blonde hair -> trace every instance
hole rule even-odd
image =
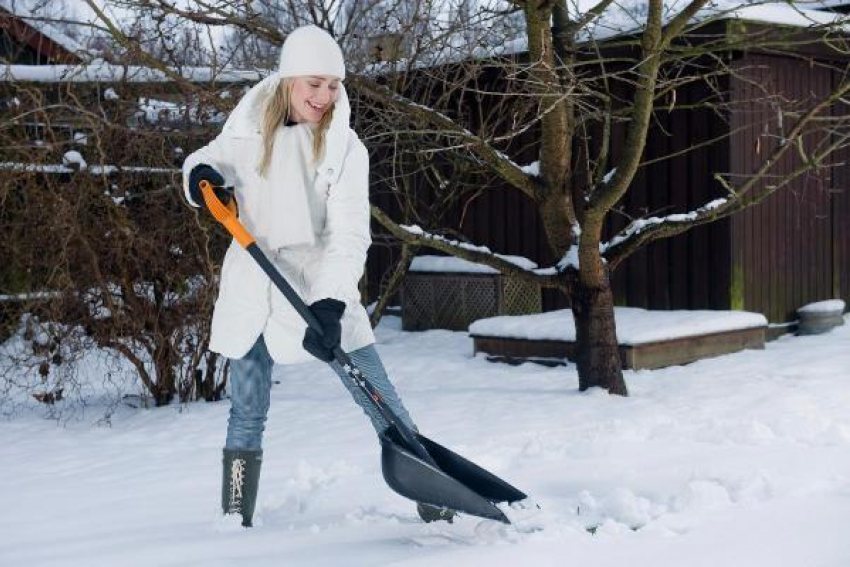
[[[265,176],[271,159],[274,142],[274,134],[278,126],[288,120],[291,116],[291,92],[294,79],[287,77],[280,81],[274,93],[270,96],[265,105],[262,122],[263,149],[263,155],[259,165],[260,175]],[[319,161],[323,153],[326,134],[332,120],[335,104],[332,104],[325,113],[314,130],[313,147],[313,158],[315,162]]]

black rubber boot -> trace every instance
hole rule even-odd
[[[454,511],[447,508],[438,507],[420,502],[421,503],[417,503],[417,511],[420,517],[424,522],[428,523],[436,521],[445,521],[451,524],[453,521],[455,515]]]
[[[242,518],[242,526],[251,527],[256,502],[262,459],[262,450],[239,450],[223,449],[223,458],[222,507],[224,514],[240,514]]]

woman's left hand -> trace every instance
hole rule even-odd
[[[312,303],[309,308],[321,325],[323,333],[321,334],[308,326],[303,339],[302,344],[305,350],[320,360],[330,362],[334,360],[333,350],[340,345],[341,337],[341,320],[346,306],[344,302],[329,297]]]

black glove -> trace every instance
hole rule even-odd
[[[199,164],[191,170],[189,178],[189,191],[191,199],[199,206],[203,206],[205,202],[200,187],[200,183],[205,180],[212,184],[215,195],[224,205],[228,204],[232,196],[232,191],[224,186],[225,181],[221,174],[207,164]]]
[[[333,350],[340,345],[341,335],[341,319],[346,307],[345,303],[336,299],[326,298],[313,303],[308,307],[321,325],[323,331],[321,335],[310,327],[306,329],[302,344],[305,350],[320,360],[330,362],[334,360]]]

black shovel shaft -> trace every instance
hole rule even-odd
[[[321,325],[307,305],[303,301],[298,294],[285,279],[255,242],[245,247],[249,253],[304,320],[312,329],[322,332]]]
[[[495,506],[493,502],[512,501],[525,498],[525,494],[483,469],[419,434],[411,431],[386,404],[381,395],[363,375],[361,371],[338,345],[333,351],[334,358],[348,377],[367,397],[391,427],[379,435],[382,447],[382,470],[388,485],[401,495],[419,502],[465,512],[481,517],[510,523],[504,513]],[[204,179],[200,184],[206,205],[211,213],[252,257],[311,329],[323,336],[325,331],[310,309],[261,250],[253,237],[239,221],[235,199],[226,206],[219,201],[211,184]]]
[[[431,456],[418,440],[414,434],[383,401],[382,396],[366,378],[361,371],[345,352],[338,345],[333,352],[336,360],[349,377],[364,393],[389,424],[397,429],[410,449],[416,453],[418,457],[434,467],[439,467]],[[323,335],[323,330],[320,323],[309,308],[255,242],[245,248],[311,329]]]

